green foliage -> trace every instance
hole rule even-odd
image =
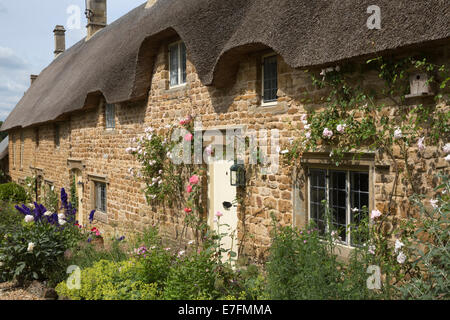
[[[1,203],[0,212],[0,239],[4,238],[7,233],[13,233],[16,229],[20,227],[23,219],[22,215],[18,215],[14,205],[8,202]]]
[[[24,203],[28,201],[29,199],[25,190],[23,187],[13,182],[9,182],[11,183],[1,184],[0,187],[0,200],[5,201],[9,201],[15,203]]]
[[[53,186],[46,185],[44,191],[44,196],[43,203],[47,210],[51,212],[58,212],[59,207],[58,206],[58,199],[59,199],[57,194],[54,190]]]
[[[423,202],[423,197],[414,196],[412,199],[421,212],[417,218],[411,218],[410,223],[420,227],[411,235],[411,239],[407,254],[412,262],[410,272],[411,279],[403,283],[398,286],[403,298],[408,299],[450,299],[450,281],[448,273],[450,269],[450,246],[449,241],[450,235],[449,231],[450,199],[450,181],[448,176],[441,176],[443,183],[436,189],[442,194],[439,198],[434,200],[438,201],[431,210],[426,207]]]
[[[218,276],[213,251],[206,250],[199,253],[194,253],[184,259],[179,260],[170,268],[167,280],[165,284],[164,293],[164,298],[170,300],[193,300],[216,299],[220,296],[218,289],[221,280]]]
[[[14,232],[6,233],[0,241],[0,260],[2,264],[0,267],[0,278],[5,281],[15,279],[22,283],[26,280],[53,280],[54,275],[57,274],[63,265],[65,251],[78,242],[75,228],[68,226],[61,228],[45,223],[23,223],[14,229]],[[60,281],[59,278],[54,281]]]
[[[143,281],[145,277],[145,268],[138,260],[133,259],[125,261],[118,262],[103,260],[97,262],[92,266],[81,271],[81,288],[68,289],[67,282],[61,282],[56,288],[58,295],[75,300],[153,300],[158,299],[157,288],[157,284],[148,284]]]
[[[73,208],[77,209],[78,211],[78,201],[77,190],[76,179],[75,174],[72,179],[71,185],[70,188],[70,201],[72,204]]]
[[[335,255],[331,254],[320,240],[318,232],[315,230],[300,231],[287,227],[275,232],[271,248],[269,261],[266,266],[268,275],[268,292],[271,298],[277,300],[325,299],[339,299],[338,286],[341,281],[341,275],[338,270],[340,267]]]

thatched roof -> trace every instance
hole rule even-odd
[[[144,3],[96,34],[87,42],[82,40],[55,59],[39,76],[3,124],[2,131],[20,126],[24,127],[53,120],[62,115],[83,108],[89,94],[101,92],[109,103],[115,103],[145,98],[148,93],[155,54],[162,39],[178,34],[186,44],[190,59],[195,66],[200,78],[205,85],[223,86],[233,80],[236,65],[231,65],[235,59],[229,59],[259,46],[269,47],[278,52],[291,67],[300,68],[325,65],[352,58],[380,53],[414,45],[430,45],[432,41],[450,42],[450,8],[448,0],[379,0],[375,2],[381,8],[382,30],[368,30],[366,23],[369,16],[367,9],[375,1],[367,0],[164,0],[160,0],[147,10]]]

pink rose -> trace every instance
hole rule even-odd
[[[217,217],[219,218],[223,216],[223,215],[224,214],[219,211],[217,211],[216,216]]]
[[[323,132],[323,137],[326,138],[331,138],[333,136],[333,132],[327,128],[325,128]]]
[[[195,185],[199,183],[199,177],[197,175],[193,175],[190,179],[190,181],[189,179],[190,184]]]
[[[187,191],[186,189],[187,193],[191,193],[193,188],[191,187],[193,186],[189,185],[187,187]]]
[[[189,142],[192,141],[193,137],[194,136],[190,133],[187,133],[189,134],[186,134],[184,138],[186,142],[187,141]]]
[[[374,220],[382,215],[382,213],[378,210],[373,210],[371,213],[371,219]]]

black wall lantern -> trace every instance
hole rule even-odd
[[[233,166],[230,169],[230,180],[231,186],[241,187],[245,187],[246,183],[245,170],[245,168],[243,164],[238,164],[236,161]]]

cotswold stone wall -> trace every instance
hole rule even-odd
[[[301,70],[293,70],[278,56],[278,103],[274,106],[261,106],[261,58],[267,51],[241,55],[236,81],[224,89],[203,86],[194,67],[188,60],[186,86],[173,89],[169,89],[167,42],[159,49],[156,59],[148,101],[122,103],[116,106],[116,126],[114,130],[105,129],[104,104],[100,103],[62,119],[60,123],[60,147],[55,149],[53,124],[39,125],[39,147],[36,146],[36,128],[23,129],[25,139],[23,169],[20,168],[20,130],[11,131],[10,156],[11,177],[15,182],[38,173],[58,189],[64,187],[70,191],[71,169],[80,170],[83,178],[83,212],[85,222],[90,211],[94,209],[93,194],[93,185],[95,181],[107,182],[107,216],[101,216],[94,224],[108,234],[130,236],[150,225],[158,225],[168,241],[186,241],[190,234],[184,232],[184,206],[169,208],[147,206],[143,191],[144,185],[129,174],[129,168],[138,168],[138,162],[124,150],[131,146],[131,139],[144,133],[145,128],[150,127],[162,130],[167,124],[173,124],[190,114],[202,121],[204,129],[224,128],[228,126],[243,126],[248,130],[279,129],[281,146],[287,146],[290,138],[298,138],[294,127],[302,128],[300,117],[308,110],[321,108],[320,99],[326,93],[313,87],[308,74]],[[239,208],[238,236],[240,240],[242,253],[260,261],[265,257],[270,244],[271,214],[283,226],[291,225],[304,226],[307,222],[307,179],[304,169],[312,165],[332,165],[326,157],[313,157],[295,168],[284,165],[281,159],[278,174],[262,175],[257,167],[249,171],[250,178],[247,188],[238,190],[239,196],[243,201]],[[371,209],[385,210],[395,177],[393,163],[382,153],[377,153],[357,162],[349,160],[344,166],[361,166],[371,172]],[[442,147],[428,147],[422,156],[412,149],[410,158],[423,175],[418,177],[423,189],[432,194],[432,188],[437,184],[433,174],[439,169],[448,169],[448,164],[443,159]],[[410,193],[400,176],[398,189],[394,192],[396,201],[395,214],[399,217],[405,217],[408,211],[406,200]],[[368,73],[365,85],[377,87],[381,84],[376,73]],[[314,100],[304,106],[301,101],[305,92],[309,92]],[[449,61],[448,48],[440,56],[445,61]],[[15,148],[16,166],[13,165],[12,148]],[[393,105],[385,112],[392,112]]]

